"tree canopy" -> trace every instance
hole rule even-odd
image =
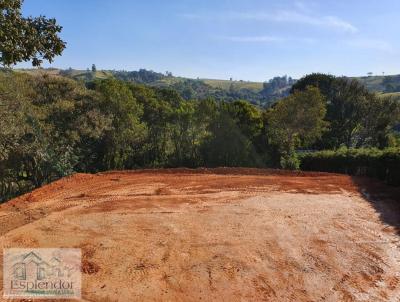
[[[369,91],[357,80],[346,78],[340,78],[329,75],[321,74],[312,74],[306,76],[298,81],[292,88],[292,93],[305,90],[309,87],[317,87],[326,100],[327,113],[325,119],[329,124],[329,129],[316,143],[314,148],[319,149],[335,149],[342,146],[351,147],[366,147],[377,146],[381,148],[389,146],[391,138],[393,134],[392,130],[398,120],[398,115],[399,105],[393,97],[383,97]]]
[[[21,7],[24,0],[0,0],[0,64],[6,67],[9,67],[23,61],[31,61],[33,66],[40,66],[43,60],[52,62],[54,57],[61,54],[65,47],[66,43],[60,39],[58,35],[61,31],[62,27],[57,24],[55,19],[52,18],[48,19],[44,16],[34,17],[23,17],[21,13]]]
[[[271,143],[278,146],[279,150],[282,155],[281,161],[294,160],[295,150],[300,147],[307,147],[319,139],[326,128],[327,124],[324,120],[326,112],[326,107],[324,99],[318,88],[309,86],[303,91],[296,91],[291,95],[277,102],[267,113],[268,131]],[[294,168],[298,168],[298,164],[294,164]]]

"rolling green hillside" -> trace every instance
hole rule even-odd
[[[382,76],[384,75],[380,76],[376,76],[360,77],[355,78],[365,85],[370,91],[374,91],[388,93],[393,93],[400,92],[400,75],[390,75]]]
[[[14,71],[20,72],[24,72],[33,75],[41,75],[64,76],[69,77],[78,80],[86,80],[89,78],[94,79],[98,78],[100,79],[104,79],[109,77],[113,77],[113,74],[109,71],[98,71],[94,72],[84,70],[68,69],[65,70],[53,68],[41,68],[37,69],[17,69]]]
[[[375,91],[383,91],[384,89],[384,85],[382,84],[384,79],[384,76],[372,76],[368,77],[357,77],[353,79],[356,79],[362,83],[369,89]]]
[[[223,89],[228,90],[232,87],[231,86],[235,89],[249,89],[255,91],[259,91],[263,89],[263,82],[239,81],[222,80],[216,79],[201,79],[203,82],[215,88],[219,88]]]
[[[184,99],[200,99],[210,97],[220,100],[228,101],[241,100],[246,100],[254,104],[261,106],[268,106],[277,100],[288,95],[291,87],[295,81],[291,78],[286,76],[280,77],[275,77],[267,82],[239,81],[215,79],[193,79],[174,76],[170,73],[165,74],[143,69],[136,71],[99,70],[95,72],[88,70],[84,70],[68,69],[64,70],[53,68],[45,69],[18,69],[15,71],[40,75],[47,74],[53,76],[63,76],[72,78],[81,81],[91,81],[96,79],[115,78],[125,81],[149,85],[155,87],[172,87],[181,94]],[[352,77],[365,85],[370,91],[374,91],[386,96],[400,96],[400,75],[390,75],[386,76]]]
[[[390,93],[383,93],[380,95],[385,96],[400,97],[400,92],[394,92]]]

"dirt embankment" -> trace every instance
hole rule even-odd
[[[0,249],[11,247],[80,247],[83,254],[83,301],[323,301],[400,301],[400,239],[398,231],[400,193],[372,181],[347,176],[321,173],[291,173],[279,171],[250,169],[176,169],[129,172],[112,172],[93,175],[78,174],[53,183],[0,206]]]

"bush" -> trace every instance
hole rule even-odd
[[[400,148],[391,148],[382,150],[376,149],[351,149],[343,148],[343,149],[312,152],[298,154],[301,162],[300,167],[303,170],[322,171],[326,172],[343,173],[351,175],[367,176],[377,178],[384,181],[389,184],[399,186],[400,184]]]
[[[298,170],[300,167],[300,161],[298,157],[295,153],[289,153],[291,154],[286,154],[280,157],[280,164],[282,169],[291,170]]]

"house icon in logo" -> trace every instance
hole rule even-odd
[[[66,274],[66,269],[64,268],[62,263],[58,258],[54,257],[48,262],[44,261],[40,256],[40,254],[34,252],[30,252],[25,254],[20,257],[19,261],[15,263],[12,267],[12,274],[16,280],[44,280],[53,277],[62,277]]]

